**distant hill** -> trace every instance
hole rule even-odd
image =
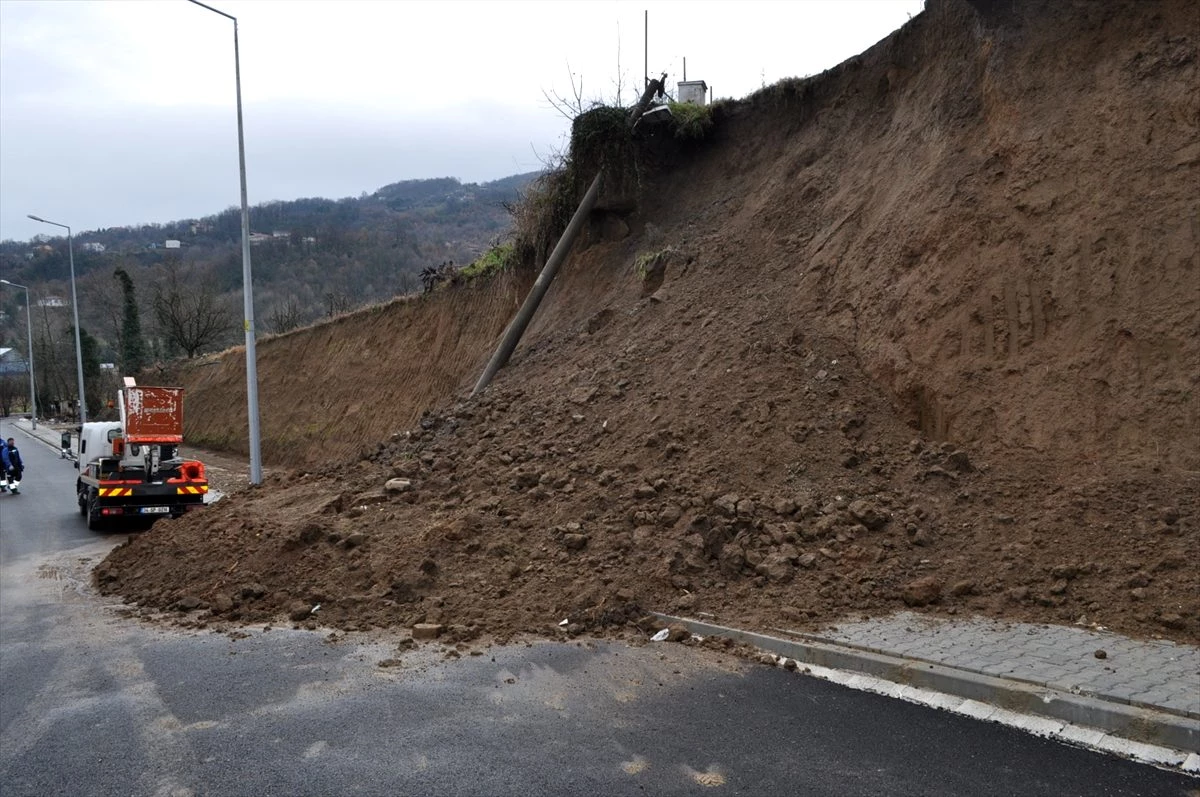
[[[399,181],[358,197],[338,199],[310,198],[263,203],[250,208],[253,276],[257,326],[268,333],[283,307],[291,324],[308,322],[420,289],[419,270],[446,262],[468,263],[507,234],[511,222],[505,208],[538,173],[532,172],[477,185],[450,178]],[[170,264],[185,270],[190,283],[213,290],[231,308],[241,307],[242,273],[240,208],[232,207],[204,218],[77,232],[73,241],[81,326],[98,340],[100,360],[114,360],[118,334],[119,303],[114,310],[114,269],[124,267],[144,300]],[[69,297],[69,261],[63,240],[40,237],[31,242],[0,241],[0,271],[6,279],[29,286],[36,297]],[[24,344],[25,336],[19,291],[0,292],[0,345]],[[235,343],[240,337],[240,324],[226,337],[213,343],[212,349]],[[146,332],[153,338],[152,322]]]

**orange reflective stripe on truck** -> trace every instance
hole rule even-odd
[[[120,497],[132,495],[133,489],[131,488],[111,487],[101,487],[98,491],[99,497]]]
[[[191,485],[181,486],[177,488],[177,494],[192,495],[198,495],[208,493],[208,484],[203,484],[201,485]]]

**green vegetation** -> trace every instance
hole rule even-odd
[[[675,136],[680,139],[687,140],[700,140],[706,137],[713,125],[712,106],[690,103],[670,102],[668,106],[674,120]]]
[[[673,247],[667,247],[656,252],[642,254],[637,257],[634,264],[635,273],[640,282],[647,284],[653,282],[661,282],[667,262],[676,251]]]
[[[472,263],[459,271],[460,276],[469,281],[475,279],[490,276],[501,272],[511,267],[514,263],[514,248],[512,244],[498,244],[489,249]]]

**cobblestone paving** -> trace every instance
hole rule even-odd
[[[947,620],[905,612],[886,618],[837,624],[808,638],[825,639],[863,649],[908,657],[997,677],[1022,680],[1057,689],[1134,705],[1151,706],[1200,720],[1200,648],[1166,641],[1144,641],[1082,628],[1002,622],[987,619]],[[1097,658],[1097,651],[1104,651],[1104,658]]]

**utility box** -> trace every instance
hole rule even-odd
[[[679,103],[688,102],[700,105],[707,105],[708,86],[702,79],[696,81],[682,81],[677,84],[677,94]]]

